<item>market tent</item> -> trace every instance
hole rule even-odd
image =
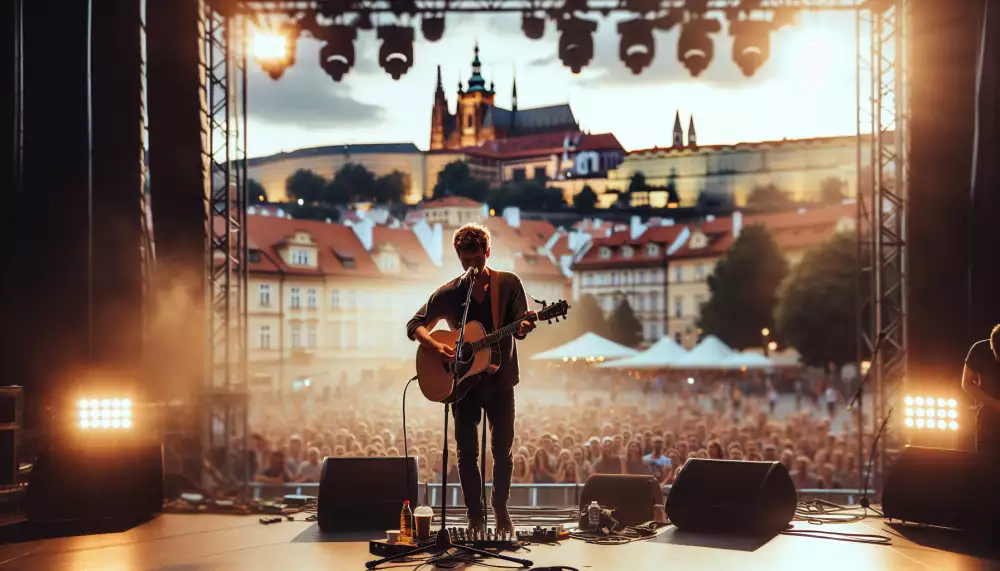
[[[672,337],[663,337],[645,351],[634,356],[610,362],[603,363],[598,366],[604,368],[629,369],[657,369],[670,368],[676,360],[687,354],[687,350],[674,341]]]
[[[638,351],[604,338],[592,332],[589,332],[565,344],[533,356],[532,360],[562,360],[579,359],[601,361],[630,357],[636,355]]]
[[[676,369],[725,369],[730,368],[728,363],[736,353],[718,338],[710,334],[702,340],[699,344],[688,353],[675,361],[672,366]]]
[[[751,369],[768,369],[774,367],[774,363],[768,358],[759,353],[751,352],[735,352],[726,362],[727,368],[736,369],[740,369],[744,368]]]

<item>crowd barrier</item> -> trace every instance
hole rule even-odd
[[[511,487],[511,497],[508,505],[516,507],[562,507],[579,505],[579,498],[584,484],[561,484],[513,483]],[[279,498],[287,494],[314,496],[318,495],[319,483],[291,483],[280,485],[255,483],[250,484],[255,499],[270,499]],[[860,489],[800,489],[798,492],[800,501],[820,499],[843,505],[855,505],[859,503]],[[441,483],[419,483],[420,502],[426,496],[430,505],[437,507],[440,503]],[[459,483],[448,483],[448,504],[452,506],[465,504]],[[874,502],[876,493],[869,491],[869,499]],[[487,483],[487,499],[493,484]],[[669,493],[670,485],[663,487],[665,496]]]

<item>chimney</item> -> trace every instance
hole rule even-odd
[[[431,253],[431,260],[439,267],[443,262],[443,246],[442,223],[435,223],[432,234],[433,238],[433,245],[434,247]]]
[[[411,230],[431,260],[436,266],[440,266],[442,262],[442,251],[443,247],[442,240],[441,223],[436,223],[433,229],[429,226],[425,220],[421,220],[411,226]]]
[[[732,218],[732,233],[734,238],[738,238],[742,230],[743,224],[743,217],[742,212],[738,211],[734,211]]]
[[[509,226],[513,228],[520,228],[520,211],[518,207],[507,207],[503,209],[502,215],[504,219]]]
[[[374,222],[369,219],[364,219],[350,226],[357,236],[365,250],[371,252],[373,245],[373,234]]]
[[[634,240],[639,238],[643,234],[646,229],[646,226],[642,224],[640,216],[636,215],[631,217],[630,222],[630,239]]]

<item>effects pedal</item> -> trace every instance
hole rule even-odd
[[[536,526],[532,529],[528,530],[521,530],[517,531],[517,539],[521,541],[526,541],[538,543],[553,543],[559,541],[562,537],[563,527],[561,526]]]

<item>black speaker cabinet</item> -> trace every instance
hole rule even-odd
[[[603,507],[614,510],[614,516],[622,525],[633,525],[655,520],[654,506],[664,504],[663,491],[658,481],[650,475],[593,474],[586,482],[580,496],[581,521],[586,521],[587,509],[593,500]]]
[[[689,459],[679,473],[667,497],[666,512],[669,519],[681,530],[709,533],[732,533],[750,535],[770,535],[785,529],[793,519],[797,502],[797,492],[789,474],[782,464],[775,462],[752,462],[706,459]]]
[[[317,516],[319,527],[323,532],[398,529],[400,512],[404,501],[410,500],[411,509],[415,509],[418,496],[416,457],[369,457],[365,458],[326,458],[322,467],[319,490]]]
[[[882,506],[886,516],[899,521],[940,526],[971,531],[988,532],[1000,529],[1000,494],[996,491],[1000,479],[1000,456],[968,451],[907,446],[890,469],[883,489]]]
[[[26,495],[27,519],[34,522],[79,521],[112,518],[145,519],[161,512],[164,498],[163,447],[157,443],[121,443],[111,446],[87,446],[80,442],[53,445],[43,450],[34,463]]]

